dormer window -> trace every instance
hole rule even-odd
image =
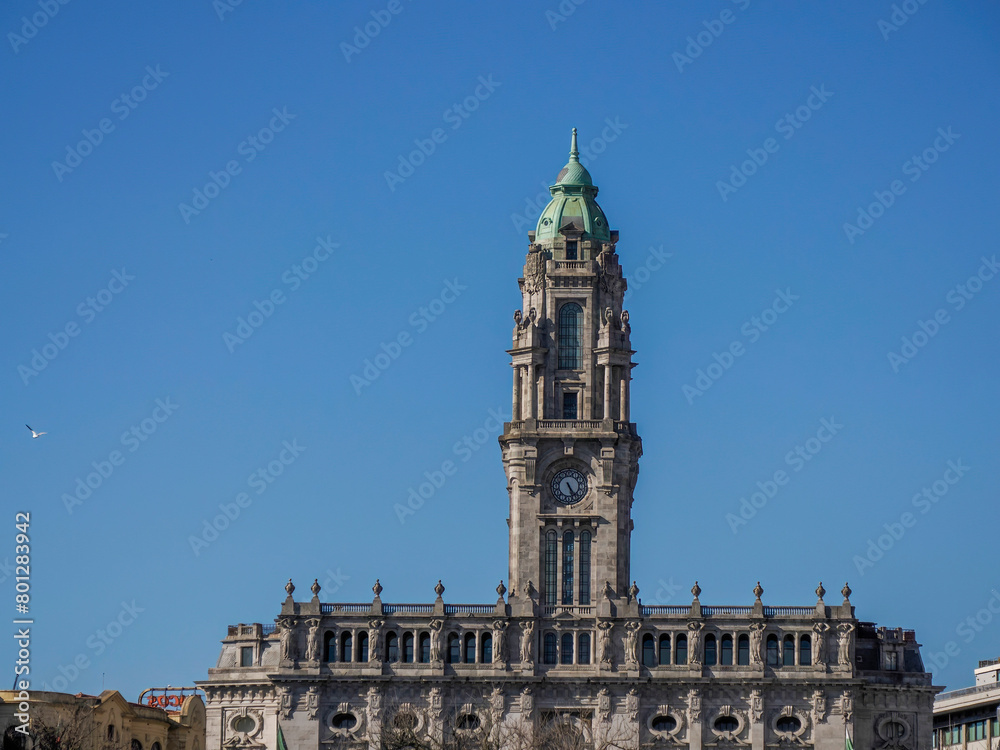
[[[566,243],[566,255],[565,253],[566,260],[578,260],[578,240],[567,240]]]

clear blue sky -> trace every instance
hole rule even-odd
[[[849,579],[860,619],[915,629],[926,651],[958,650],[934,681],[954,687],[968,684],[977,659],[1000,656],[1000,625],[985,608],[1000,585],[995,539],[1000,444],[997,387],[1000,281],[987,263],[997,255],[999,14],[995,2],[926,2],[900,25],[889,2],[779,4],[745,0],[635,8],[600,0],[580,3],[243,3],[225,13],[209,0],[178,4],[68,2],[50,19],[40,3],[16,0],[0,13],[5,111],[0,200],[4,515],[0,560],[14,562],[14,511],[31,511],[34,677],[50,684],[80,654],[89,665],[65,685],[70,692],[117,688],[133,701],[144,687],[204,679],[230,623],[274,620],[289,576],[304,599],[317,576],[331,600],[368,602],[377,576],[386,601],[431,601],[439,577],[451,602],[490,602],[507,570],[507,496],[491,411],[510,409],[509,338],[534,201],[566,161],[570,128],[577,126],[633,292],[628,302],[637,356],[632,409],[645,449],[634,508],[633,573],[646,603],[686,603],[697,578],[705,604],[749,604],[758,578],[768,604],[811,604],[820,579],[833,603]],[[447,459],[460,467],[417,513],[400,519],[394,507]],[[368,386],[351,380],[402,332],[410,342]],[[753,513],[739,502],[782,470],[787,481]],[[191,543],[220,512],[220,504],[239,516],[205,545]],[[109,476],[77,504],[94,463]],[[2,571],[4,608],[11,613],[15,579]],[[711,368],[735,342],[743,355]],[[23,423],[48,434],[33,441]]]

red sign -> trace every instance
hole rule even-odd
[[[180,710],[184,701],[188,696],[199,692],[199,687],[176,687],[168,686],[164,688],[151,688],[143,691],[139,698],[139,703],[167,710]]]

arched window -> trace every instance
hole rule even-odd
[[[749,637],[745,634],[738,635],[738,653],[737,664],[740,665],[745,666],[750,664],[750,652]]]
[[[670,638],[669,634],[662,634],[659,639],[658,649],[658,662],[661,666],[670,664]]]
[[[336,662],[336,645],[335,634],[331,631],[327,631],[324,635],[324,641],[323,652],[325,657],[325,661],[330,662]]]
[[[476,637],[474,633],[467,633],[464,638],[464,659],[465,663],[476,663]]]
[[[559,310],[558,351],[558,368],[563,369],[577,369],[581,367],[582,357],[581,322],[583,309],[577,303],[567,303]]]
[[[362,663],[367,663],[369,660],[369,638],[367,632],[362,631],[359,635],[358,640],[358,661]]]
[[[574,573],[574,531],[568,530],[563,533],[563,586],[562,605],[573,605]]]
[[[726,666],[731,666],[733,663],[733,641],[731,635],[726,634],[722,636],[721,640],[720,655],[720,664]]]
[[[143,750],[142,743],[136,739],[131,739],[131,750]]]
[[[811,666],[811,639],[808,634],[804,634],[800,637],[799,646],[799,664],[803,666]]]
[[[107,738],[109,742],[114,742],[116,737],[116,730],[113,724],[109,724],[107,728]]]
[[[161,746],[159,742],[154,742],[152,746],[151,745],[151,750],[161,750]]]
[[[591,541],[592,537],[590,531],[583,531],[580,536],[580,558],[579,563],[580,567],[579,602],[581,606],[589,606],[591,603]]]
[[[425,632],[420,634],[419,639],[419,649],[418,658],[420,663],[430,663],[430,647],[431,639],[428,633]]]
[[[779,666],[779,653],[777,636],[772,634],[767,637],[766,644],[766,661],[768,666]]]
[[[589,633],[580,633],[577,638],[577,664],[590,664],[590,637]]]
[[[412,663],[414,660],[414,636],[412,632],[405,632],[402,637],[402,661],[405,663]]]
[[[461,641],[458,635],[452,632],[448,637],[448,663],[461,663],[462,659],[461,646]]]
[[[399,647],[397,635],[393,632],[389,632],[386,636],[386,661],[390,663],[394,663],[399,661]]]
[[[793,635],[789,634],[784,637],[783,642],[783,647],[782,660],[784,666],[794,666],[795,662],[795,640]]]
[[[564,633],[561,637],[561,645],[560,662],[565,665],[573,663],[573,635],[570,633]]]
[[[717,662],[717,643],[715,635],[711,634],[708,634],[705,639],[704,652],[704,664],[707,666],[714,666]]]
[[[341,641],[340,660],[343,662],[349,662],[353,661],[352,647],[353,645],[351,632],[344,632],[341,636]]]
[[[544,634],[543,660],[545,664],[555,664],[557,661],[557,644],[556,635],[550,632]]]
[[[489,633],[484,633],[481,638],[480,659],[480,663],[489,664],[493,662],[493,652],[492,635]]]
[[[552,606],[556,605],[557,601],[556,594],[557,590],[558,542],[556,530],[550,530],[546,533],[545,552],[545,588],[544,592],[546,605]]]
[[[647,667],[652,667],[656,665],[656,645],[654,636],[650,634],[644,634],[642,640],[642,664]]]
[[[687,638],[685,634],[678,634],[676,638],[675,651],[675,657],[674,664],[681,665],[687,664],[688,660],[687,653]]]

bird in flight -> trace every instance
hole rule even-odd
[[[31,431],[32,435],[33,438],[37,438],[43,435],[47,434],[47,432],[37,432],[33,430],[30,426],[26,424],[25,426]]]

